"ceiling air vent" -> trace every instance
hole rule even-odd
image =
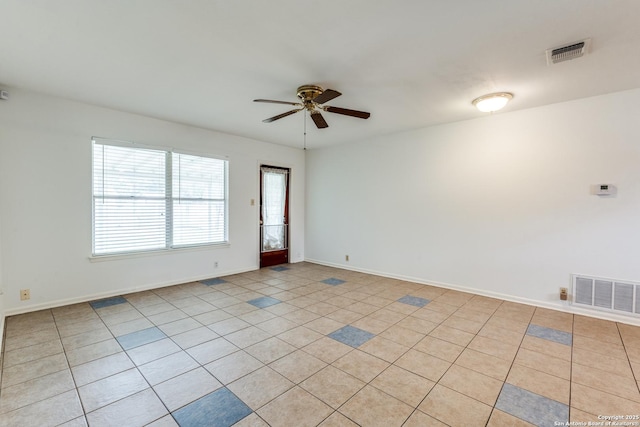
[[[550,65],[569,60],[581,57],[589,52],[589,48],[591,43],[591,39],[585,39],[568,45],[546,50],[547,64]]]

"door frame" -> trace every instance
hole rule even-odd
[[[258,160],[257,165],[257,174],[256,181],[258,192],[255,205],[256,205],[256,222],[257,262],[258,269],[262,268],[261,265],[261,251],[262,241],[261,226],[260,222],[262,214],[261,209],[261,204],[262,190],[261,167],[270,167],[278,169],[284,169],[288,170],[287,200],[288,220],[286,237],[287,239],[287,247],[288,251],[287,262],[290,263],[292,258],[292,221],[292,208],[292,176],[294,173],[294,166],[290,164],[285,164],[278,162],[263,160]]]

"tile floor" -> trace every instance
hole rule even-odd
[[[0,426],[258,426],[528,426],[555,426],[562,422],[598,422],[598,415],[640,415],[640,328],[433,287],[305,263],[299,263],[52,309],[7,318],[0,392]]]

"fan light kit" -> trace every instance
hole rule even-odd
[[[330,89],[324,90],[322,87],[314,85],[302,85],[297,90],[297,95],[301,102],[294,102],[260,99],[255,99],[254,102],[271,103],[290,105],[297,107],[296,109],[263,120],[263,122],[268,123],[272,122],[304,110],[308,111],[317,128],[321,129],[329,126],[321,114],[322,111],[344,115],[364,119],[368,119],[371,113],[330,106],[321,105],[332,100],[341,95],[340,92]]]
[[[476,106],[481,112],[492,112],[497,111],[501,109],[513,98],[513,94],[505,92],[499,92],[482,96],[472,101],[472,104]]]

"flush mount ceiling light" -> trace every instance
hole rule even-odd
[[[505,92],[499,92],[482,96],[472,101],[472,104],[476,106],[481,112],[492,112],[497,111],[501,109],[513,98],[513,94]]]

